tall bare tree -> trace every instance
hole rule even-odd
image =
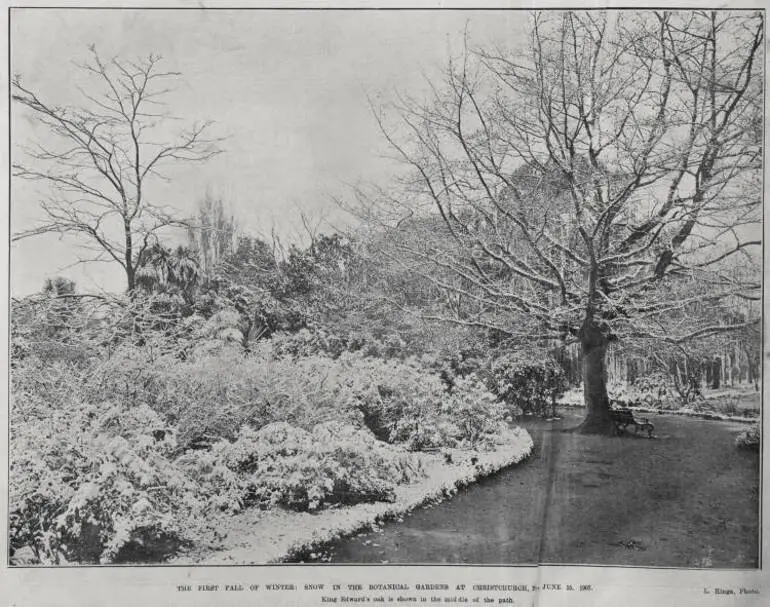
[[[748,251],[760,244],[762,140],[762,66],[763,16],[757,12],[571,12],[533,12],[527,51],[469,50],[449,64],[443,82],[432,83],[432,98],[425,103],[401,96],[395,106],[396,123],[377,111],[383,134],[411,170],[398,196],[377,194],[364,203],[384,206],[402,227],[421,214],[440,215],[445,233],[402,248],[412,262],[419,260],[426,279],[476,305],[460,314],[447,311],[443,320],[497,330],[526,343],[579,342],[582,349],[584,394],[588,409],[584,432],[611,431],[604,359],[610,342],[631,339],[661,339],[676,343],[736,328],[732,325],[660,322],[693,305],[671,296],[672,281],[684,277],[707,286],[691,296],[710,303],[723,297],[757,299],[760,284],[757,262]],[[743,266],[733,263],[743,254]]]
[[[14,235],[14,240],[51,232],[76,236],[80,244],[94,253],[86,261],[114,261],[124,269],[128,292],[134,290],[137,269],[145,251],[156,243],[158,230],[185,223],[148,195],[148,186],[153,179],[165,179],[160,169],[174,162],[202,162],[219,153],[221,138],[209,136],[211,122],[198,123],[171,134],[177,118],[168,110],[166,100],[172,83],[181,74],[161,69],[161,56],[153,54],[140,61],[103,60],[92,45],[89,61],[79,66],[89,78],[89,85],[80,89],[84,105],[60,106],[27,87],[19,74],[12,79],[12,98],[31,111],[32,118],[46,128],[46,137],[27,148],[24,160],[13,164],[13,176],[47,184],[49,195],[40,203],[46,219],[34,227]]]

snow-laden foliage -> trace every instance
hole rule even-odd
[[[82,562],[109,562],[142,555],[147,546],[152,545],[154,551],[175,550],[185,539],[184,523],[196,518],[202,507],[195,484],[173,464],[171,457],[177,447],[172,431],[158,414],[146,405],[128,406],[107,401],[96,404],[83,402],[61,368],[53,369],[47,379],[58,381],[45,394],[24,389],[32,378],[15,372],[14,377],[18,390],[13,400],[10,453],[11,457],[11,548],[30,547],[41,563]],[[59,396],[49,401],[45,396]]]
[[[556,400],[569,387],[563,369],[552,356],[540,356],[532,352],[513,351],[501,355],[491,361],[489,368],[490,386],[494,393],[511,407],[514,413],[521,411],[545,416],[555,405]]]
[[[269,341],[246,354],[233,348],[191,350],[186,360],[156,346],[157,336],[148,333],[142,345],[123,343],[87,363],[29,355],[14,364],[11,427],[11,544],[14,552],[26,547],[39,563],[156,561],[173,553],[205,527],[209,514],[255,507],[314,511],[331,505],[392,500],[395,487],[422,477],[421,463],[413,451],[451,448],[493,450],[504,440],[503,406],[474,376],[457,380],[452,387],[412,359],[379,359],[345,351],[335,359],[320,355],[288,356],[275,352]]]
[[[318,423],[341,416],[352,410],[349,395],[344,393],[340,365],[325,357],[309,357],[295,361],[277,358],[261,353],[246,357],[233,349],[197,356],[184,362],[168,356],[153,360],[142,359],[143,351],[133,349],[113,358],[96,369],[88,386],[94,398],[119,397],[124,400],[146,402],[177,427],[179,444],[186,446],[196,442],[210,443],[222,438],[234,439],[243,423],[259,428],[271,422],[286,421],[307,429]]]
[[[363,422],[379,439],[403,444],[411,450],[435,449],[444,446],[477,446],[484,436],[499,431],[505,413],[494,395],[488,392],[476,377],[457,381],[451,392],[438,375],[427,371],[414,360],[399,361],[355,356],[343,356],[340,361],[351,369],[350,383],[355,405],[363,415]]]
[[[420,478],[420,467],[408,455],[376,440],[368,431],[338,422],[327,422],[316,425],[311,433],[284,422],[275,422],[256,430],[248,426],[242,427],[235,441],[218,441],[209,452],[189,452],[180,461],[201,484],[209,502],[224,510],[236,512],[246,507],[256,505],[265,508],[281,505],[295,510],[312,511],[329,504],[350,504],[365,501],[391,501],[396,484]]]
[[[244,423],[256,428],[275,422],[286,422],[309,431],[317,424],[328,421],[343,420],[371,430],[378,439],[393,443],[402,443],[415,450],[459,444],[474,445],[482,433],[475,427],[494,427],[504,416],[494,397],[476,380],[459,380],[450,389],[438,374],[427,370],[414,360],[382,359],[346,352],[334,359],[321,355],[290,356],[268,345],[244,356],[235,349],[197,355],[183,362],[172,356],[148,358],[144,349],[124,348],[93,370],[87,378],[86,389],[90,400],[117,399],[122,402],[148,404],[176,428],[179,445],[210,444],[222,438],[233,440]],[[468,419],[478,417],[470,426]]]

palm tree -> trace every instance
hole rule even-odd
[[[192,299],[201,277],[201,269],[194,251],[186,247],[180,246],[173,250],[159,243],[156,243],[143,252],[139,260],[136,276],[137,286],[148,292],[156,293],[179,294],[188,302]]]

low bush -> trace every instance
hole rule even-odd
[[[523,412],[545,416],[553,412],[556,401],[569,387],[564,370],[553,357],[545,354],[537,355],[531,352],[514,352],[503,354],[494,358],[489,367],[489,389],[506,403],[513,413]]]
[[[349,355],[341,358],[348,372],[348,387],[357,409],[361,412],[364,424],[381,440],[397,443],[404,443],[410,448],[416,450],[441,445],[441,435],[438,429],[441,400],[446,395],[445,388],[438,376],[425,371],[413,359],[404,362]]]
[[[460,347],[456,344],[450,344],[438,351],[425,354],[421,357],[421,363],[425,368],[438,375],[450,390],[454,387],[456,381],[472,375],[481,377],[487,374],[489,363],[485,349],[480,346],[472,344],[466,347]]]
[[[640,405],[655,408],[676,408],[677,406],[673,401],[671,387],[669,377],[664,373],[658,372],[639,377],[631,384],[630,389],[635,394]]]
[[[350,504],[366,501],[391,501],[395,484],[413,480],[420,475],[420,469],[399,452],[379,442],[368,431],[337,422],[321,423],[308,432],[284,422],[276,422],[257,430],[247,426],[241,429],[235,442],[219,441],[208,453],[192,452],[182,457],[179,462],[200,482],[209,501],[223,510],[236,511],[255,504],[264,508],[279,505],[302,511],[312,511],[329,504]]]
[[[474,375],[468,378],[456,380],[454,389],[448,393],[439,393],[433,401],[424,397],[412,400],[401,412],[391,434],[391,441],[401,443],[411,450],[437,449],[443,447],[451,447],[481,449],[493,448],[497,440],[506,426],[503,420],[505,413],[504,407]]]
[[[736,445],[738,448],[750,450],[759,451],[761,438],[760,437],[760,431],[759,424],[753,424],[750,428],[740,433],[736,439]]]
[[[107,403],[92,405],[72,399],[63,407],[28,400],[14,396],[10,449],[11,471],[10,517],[11,521],[10,539],[12,552],[24,547],[31,549],[40,563],[77,562],[81,563],[114,562],[143,555],[152,560],[160,560],[180,546],[186,539],[186,523],[196,518],[202,506],[197,497],[197,487],[169,461],[176,446],[173,433],[150,407],[111,406]]]
[[[372,359],[348,354],[340,359],[349,369],[351,395],[363,417],[363,422],[379,440],[402,444],[411,450],[421,450],[460,446],[472,448],[490,444],[491,435],[499,433],[502,427],[505,410],[495,395],[488,391],[482,381],[474,375],[463,378],[454,378],[451,390],[436,373],[429,372],[413,359],[403,361]]]
[[[483,450],[493,449],[500,444],[501,437],[507,429],[507,425],[504,421],[506,410],[505,406],[486,387],[477,377],[472,375],[464,379],[456,380],[454,389],[442,405],[442,411],[459,431],[455,435],[459,446]]]

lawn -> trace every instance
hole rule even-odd
[[[551,501],[542,550],[544,562],[611,563],[638,565],[705,567],[756,567],[758,551],[758,502],[759,456],[734,448],[734,436],[743,426],[710,421],[656,416],[651,421],[656,424],[658,439],[616,439],[560,432],[543,432],[543,457],[552,460]]]

